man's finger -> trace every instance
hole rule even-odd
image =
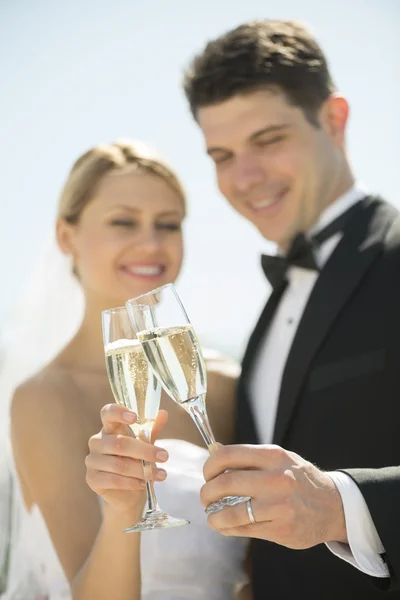
[[[224,509],[218,513],[214,513],[208,516],[208,523],[211,528],[226,536],[257,538],[276,542],[279,538],[279,532],[281,512],[280,508],[276,506],[267,507],[263,504],[253,498],[251,501],[251,505],[256,522],[251,524],[245,503]]]
[[[258,497],[261,493],[266,504],[277,502],[285,491],[282,485],[282,480],[278,475],[259,470],[234,470],[227,471],[210,480],[202,487],[200,497],[204,507],[226,496],[243,496]]]
[[[242,503],[232,507],[227,507],[217,513],[213,513],[208,516],[208,523],[211,528],[220,531],[243,527],[251,526],[262,523],[271,523],[279,520],[281,512],[278,506],[274,504],[268,505],[264,500],[260,501],[255,498],[251,498],[251,509],[256,522],[255,524],[251,523],[247,507],[247,502]]]
[[[207,460],[203,469],[205,481],[208,481],[220,474],[229,469],[256,469],[277,468],[288,456],[285,450],[278,446],[274,445],[231,445],[229,446],[223,446],[216,450]]]
[[[220,534],[229,537],[235,537],[256,538],[269,541],[274,541],[273,536],[269,537],[264,525],[258,524],[251,524],[229,529],[220,530]]]
[[[280,536],[279,531],[274,522],[270,523],[266,522],[258,523],[220,530],[220,534],[226,536],[251,538],[264,540],[276,543],[291,548],[291,546],[286,544]]]

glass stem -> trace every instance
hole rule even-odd
[[[207,394],[203,394],[189,400],[184,403],[181,406],[188,412],[195,423],[205,442],[210,453],[212,453],[216,448],[216,440],[213,433],[207,416],[205,400]]]
[[[152,468],[152,463],[142,460],[143,467],[146,487],[147,503],[146,513],[160,510],[157,500],[154,488]],[[151,439],[151,431],[146,430],[142,430],[139,435],[140,439],[149,443]]]

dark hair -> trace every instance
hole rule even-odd
[[[229,99],[238,94],[244,94],[264,88],[276,89],[284,93],[288,102],[302,109],[307,119],[313,124],[318,126],[317,114],[322,104],[335,89],[323,51],[306,27],[294,21],[272,20],[265,20],[246,23],[209,42],[201,53],[194,57],[185,74],[183,85],[193,115],[196,120],[198,108],[219,103]]]

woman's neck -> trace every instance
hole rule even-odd
[[[72,369],[77,369],[85,371],[105,371],[105,365],[104,348],[102,332],[101,313],[101,309],[98,304],[91,303],[87,302],[83,319],[81,324],[76,334],[59,356],[59,361],[65,366]]]

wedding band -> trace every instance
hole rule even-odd
[[[252,507],[251,503],[251,499],[249,499],[248,501],[247,499],[246,505],[248,516],[251,524],[253,524],[256,522]]]

